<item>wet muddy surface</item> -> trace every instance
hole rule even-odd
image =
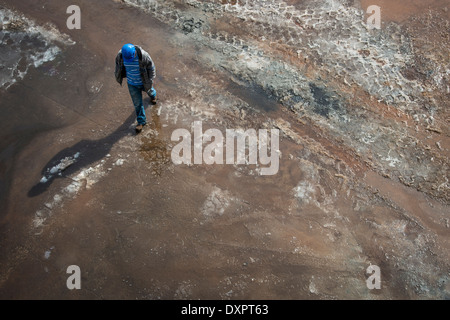
[[[449,230],[449,79],[450,67],[449,14],[445,1],[404,1],[401,6],[387,1],[369,2],[328,0],[292,1],[78,1],[83,13],[82,30],[67,30],[65,11],[71,2],[36,1],[6,2],[7,9],[26,15],[26,24],[51,25],[66,42],[61,43],[47,37],[47,46],[61,51],[46,62],[26,70],[11,86],[0,89],[3,127],[0,159],[2,206],[0,218],[0,297],[6,299],[450,299]],[[224,134],[227,129],[279,129],[279,171],[274,175],[260,175],[265,164],[173,164],[171,152],[178,142],[171,138],[175,129],[192,130],[195,121],[202,121],[203,131],[214,128]],[[134,110],[126,87],[120,87],[114,80],[114,59],[122,44],[129,42],[142,45],[156,62],[158,105],[150,105],[148,97],[144,101],[149,125],[136,136]],[[373,3],[382,7],[382,29],[367,29],[365,8]],[[82,290],[68,290],[66,283],[69,265],[80,266]],[[381,290],[367,288],[368,266],[377,264],[381,271]],[[4,21],[2,30],[13,30],[14,25]]]

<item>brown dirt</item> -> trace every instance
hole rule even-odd
[[[189,34],[159,12],[147,13],[118,1],[78,1],[83,12],[82,29],[70,31],[65,28],[65,11],[70,1],[6,1],[9,7],[25,13],[42,25],[49,20],[78,43],[66,49],[58,61],[50,62],[66,80],[42,74],[42,68],[30,71],[26,78],[6,93],[12,103],[26,105],[32,97],[41,108],[47,107],[62,126],[35,136],[15,157],[6,210],[0,217],[0,299],[385,299],[446,299],[450,298],[448,189],[439,179],[440,189],[431,190],[433,181],[416,184],[376,159],[376,149],[365,152],[349,141],[358,135],[331,127],[317,114],[288,107],[254,79],[245,79],[243,73],[228,66],[243,60],[247,56],[218,58],[221,52],[195,31]],[[259,176],[255,166],[213,165],[175,166],[170,158],[172,132],[178,128],[188,128],[197,120],[202,120],[204,128],[230,129],[241,128],[278,128],[282,132],[280,142],[281,159],[278,175]],[[447,128],[440,132],[425,130],[422,123],[418,132],[410,112],[373,98],[355,85],[349,88],[312,60],[299,59],[293,46],[281,43],[273,44],[262,41],[257,48],[275,60],[293,64],[311,83],[319,78],[341,96],[355,98],[345,106],[349,116],[385,125],[389,133],[411,136],[420,143],[406,149],[425,153],[427,162],[433,154],[448,173],[449,142]],[[115,55],[124,42],[138,43],[149,51],[157,67],[158,105],[146,108],[150,124],[138,137],[133,133],[134,114],[127,90],[118,86],[113,77]],[[258,34],[248,21],[242,22],[242,29],[234,25],[239,19],[227,20],[178,1],[171,1],[189,18],[204,19],[209,32],[236,36],[253,43]],[[29,192],[38,182],[52,159],[63,151],[73,154],[80,149],[87,162],[73,165],[68,174],[53,180],[45,191],[31,197]],[[425,6],[420,1],[409,1],[400,8],[389,1],[379,1],[390,21],[402,22],[419,15]],[[79,265],[82,273],[82,290],[69,291],[66,286],[68,265]],[[381,267],[382,290],[368,290],[366,270],[371,263]],[[67,88],[77,88],[81,98],[74,100],[65,98]],[[375,146],[399,151],[402,147],[386,141]],[[442,10],[442,2],[430,1],[425,8]],[[104,84],[98,93],[89,90],[94,83]],[[440,129],[449,121],[437,116]],[[285,1],[300,8],[305,1]],[[448,115],[448,111],[438,108],[437,115]],[[229,1],[209,1],[218,4],[233,3]]]

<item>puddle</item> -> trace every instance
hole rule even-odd
[[[162,131],[161,121],[157,106],[152,108],[149,116],[151,120],[149,122],[142,133],[141,144],[139,148],[139,152],[143,157],[143,159],[151,165],[152,174],[159,176],[166,170],[172,162],[171,157],[171,142],[161,138],[161,129]]]

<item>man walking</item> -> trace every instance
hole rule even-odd
[[[150,55],[139,46],[131,44],[125,44],[117,55],[116,59],[115,76],[118,83],[122,85],[123,78],[127,77],[127,82],[131,98],[136,111],[137,121],[136,132],[139,134],[147,123],[144,106],[143,107],[142,91],[146,92],[150,97],[150,101],[153,105],[156,104],[156,91],[153,87],[153,81],[156,75],[154,63]]]

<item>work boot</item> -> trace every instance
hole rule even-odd
[[[136,131],[136,133],[140,133],[143,129],[143,127],[147,124],[138,124],[135,129]]]

